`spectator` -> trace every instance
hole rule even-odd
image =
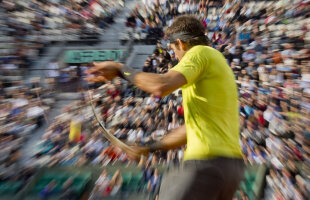
[[[161,177],[160,176],[157,169],[155,169],[154,172],[153,176],[150,179],[148,183],[148,191],[150,192],[154,192],[156,189],[157,188],[159,187]]]
[[[101,197],[106,196],[105,193],[109,184],[111,179],[110,179],[106,170],[103,170],[100,175],[96,182],[93,191],[92,189],[92,193],[90,199],[103,198]]]
[[[77,196],[73,188],[72,187],[73,182],[73,178],[69,177],[71,178],[69,178],[63,183],[62,190],[60,198],[62,200],[72,200],[76,199]]]
[[[53,193],[56,186],[56,181],[54,180],[52,181],[41,191],[40,191],[39,195],[40,199],[48,199]]]

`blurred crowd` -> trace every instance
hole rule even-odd
[[[33,168],[23,165],[22,158],[23,160],[23,147],[28,139],[32,137],[32,133],[46,121],[49,121],[45,112],[48,112],[54,101],[53,92],[40,84],[40,79],[33,79],[28,83],[22,81],[0,82],[0,147],[0,181],[27,181],[31,176],[33,172]]]
[[[118,78],[112,83],[108,83],[96,89],[83,92],[84,99],[76,101],[64,109],[62,114],[56,118],[46,131],[37,145],[36,158],[36,162],[30,162],[36,165],[47,165],[52,166],[57,164],[66,165],[107,164],[112,161],[126,161],[127,157],[118,148],[111,146],[109,142],[103,137],[101,129],[93,112],[97,114],[100,121],[114,136],[130,145],[143,145],[148,144],[160,139],[169,131],[177,127],[183,123],[183,111],[181,93],[177,92],[161,99],[152,95],[150,96],[133,86],[129,86]],[[155,164],[169,162],[175,163],[181,161],[182,157],[178,158],[175,154],[179,152],[177,151],[166,152],[165,155],[152,155],[141,162],[152,162]],[[179,154],[183,155],[183,150]],[[89,104],[92,100],[92,105]]]
[[[149,144],[160,139],[171,130],[183,123],[183,114],[182,99],[179,92],[170,95],[163,99],[145,93],[133,86],[129,86],[124,82],[117,78],[114,82],[108,83],[98,88],[82,92],[83,96],[82,100],[78,100],[64,108],[62,114],[56,117],[37,144],[34,143],[33,158],[27,162],[33,168],[59,166],[80,166],[95,165],[104,166],[118,162],[126,163],[129,167],[132,163],[122,151],[118,147],[113,145],[103,136],[101,127],[99,125],[100,121],[109,131],[109,132],[122,141],[130,145],[142,145]],[[176,150],[171,150],[167,152],[158,152],[151,154],[147,157],[142,157],[138,165],[141,169],[143,175],[142,179],[146,186],[139,189],[141,191],[147,191],[151,194],[158,190],[160,182],[157,166],[162,165],[168,166],[179,164],[183,158],[184,147]],[[112,175],[116,178],[112,178],[106,174],[106,176],[98,179],[98,183],[93,192],[92,198],[102,196],[116,195],[122,183],[121,179],[124,174]],[[99,122],[96,119],[94,113],[98,116]]]
[[[125,23],[130,33],[156,44],[156,49],[147,59],[142,68],[143,72],[165,73],[178,63],[168,41],[163,36],[163,29],[173,22],[174,17],[183,14],[195,14],[206,27],[205,35],[210,39],[210,45],[222,52],[234,72],[240,95],[240,143],[244,156],[244,161],[249,164],[264,164],[268,166],[266,180],[265,199],[307,199],[309,195],[310,153],[310,89],[309,13],[310,3],[302,0],[258,1],[227,0],[223,1],[204,1],[144,0],[144,7],[137,6],[129,15]],[[102,131],[92,112],[96,112],[100,121],[114,136],[127,143],[134,145],[145,145],[160,139],[171,130],[183,124],[182,94],[180,90],[163,98],[150,95],[123,81],[117,79],[101,86],[91,85],[92,90],[82,92],[83,99],[74,102],[63,110],[62,114],[52,121],[35,149],[34,156],[30,163],[34,166],[74,165],[79,166],[90,164],[106,165],[118,161],[128,163],[128,158],[120,149],[112,145],[102,135]],[[7,15],[12,16],[23,8],[31,13],[36,9],[38,10],[28,29],[24,30],[9,24],[1,27],[1,31],[6,31],[22,45],[26,38],[33,33],[40,37],[46,34],[43,30],[57,30],[57,26],[64,31],[86,27],[102,28],[112,20],[122,3],[115,1],[103,3],[96,1],[54,1],[45,5],[40,1],[19,4],[5,0]],[[1,147],[4,168],[11,166],[19,152],[17,147],[21,146],[26,136],[40,124],[49,105],[38,97],[50,98],[49,92],[44,93],[44,89],[35,90],[37,82],[27,85],[18,81],[0,88],[0,124],[6,129],[1,129]],[[140,165],[151,184],[158,185],[157,173],[154,167],[158,164],[176,165],[182,161],[184,148],[164,152],[157,152],[141,158]],[[3,62],[2,68],[25,63],[13,58],[12,63]],[[122,179],[116,174],[112,181],[114,185]],[[59,17],[63,20],[61,24],[49,22]],[[99,182],[105,182],[107,175],[103,172]],[[25,55],[14,52],[12,56]],[[14,24],[9,16],[6,21]]]
[[[100,34],[102,34],[105,28],[114,22],[114,17],[121,9],[124,4],[123,0],[114,0],[110,1],[100,0],[80,0],[78,1],[72,0],[1,0],[0,17],[0,64],[4,64],[3,69],[15,70],[21,68],[27,68],[44,53],[47,46],[53,42],[78,41],[82,41],[85,39],[98,39]]]

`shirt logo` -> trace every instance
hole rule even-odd
[[[124,75],[128,75],[127,76],[132,74],[128,72],[124,72]]]

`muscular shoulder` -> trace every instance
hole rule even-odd
[[[202,45],[197,45],[193,47],[187,52],[192,55],[196,54],[201,55],[206,54],[208,52],[212,52],[217,51],[217,50],[211,47]]]

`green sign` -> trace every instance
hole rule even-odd
[[[79,51],[66,51],[65,58],[65,62],[68,63],[89,63],[99,61],[105,61],[109,60],[118,61],[122,61],[122,57],[123,59],[125,56],[125,51],[123,50],[83,50]]]

